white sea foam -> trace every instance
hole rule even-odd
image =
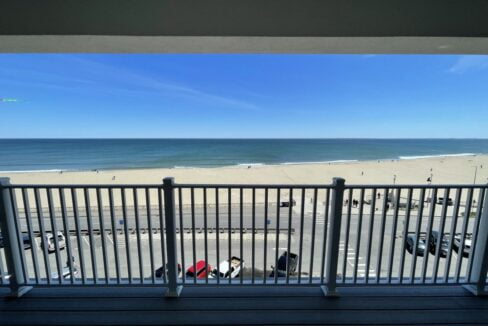
[[[422,159],[426,158],[445,157],[454,157],[471,156],[478,155],[474,153],[460,153],[458,154],[446,154],[434,155],[430,155],[410,156],[399,156],[399,159],[404,160]]]
[[[331,161],[324,161],[306,162],[288,162],[280,163],[280,165],[294,165],[311,164],[326,164],[333,163],[331,164],[338,163],[345,163],[358,162],[358,160],[333,160]]]
[[[64,172],[68,170],[56,169],[46,169],[44,170],[16,170],[4,171],[0,171],[0,175],[2,173],[37,173],[56,172]]]
[[[263,166],[266,164],[262,163],[241,163],[237,164],[237,166]]]

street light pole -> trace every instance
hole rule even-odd
[[[474,180],[473,183],[474,185],[476,183],[477,173],[478,166],[475,166]]]

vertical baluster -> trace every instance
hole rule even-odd
[[[476,254],[476,250],[480,225],[482,212],[482,208],[484,205],[485,188],[480,188],[478,197],[476,214],[476,218],[473,232],[472,236],[472,240],[471,251],[468,260],[468,283],[472,282],[471,278],[473,263],[473,259]]]
[[[230,285],[232,281],[231,274],[231,256],[232,258],[231,251],[231,202],[231,188],[228,188],[228,274],[229,279],[228,281]]]
[[[301,283],[302,264],[303,246],[303,235],[304,219],[305,193],[305,188],[302,188],[301,195],[301,201],[300,222],[300,226],[299,247],[299,253],[298,274],[298,283]]]
[[[75,225],[77,241],[79,260],[80,258],[80,265],[82,281],[83,286],[87,282],[87,278],[85,270],[85,264],[82,239],[81,230],[77,197],[76,192],[76,188],[71,188],[71,194],[73,210],[73,213]],[[44,237],[41,238],[44,239]]]
[[[32,218],[29,201],[29,196],[26,188],[23,188],[22,191],[23,204],[28,231],[29,238],[31,243],[31,251],[32,259],[34,267],[34,272],[37,285],[40,283],[40,273],[37,254],[37,248],[33,230]],[[0,283],[2,280],[2,275],[0,275]]]
[[[459,283],[460,275],[464,254],[467,229],[469,222],[469,217],[471,208],[473,191],[471,187],[468,191],[465,207],[464,217],[463,222],[462,228],[461,239],[458,251],[458,257],[456,265],[456,283]]]
[[[433,227],[433,223],[436,205],[437,192],[437,188],[434,188],[432,193],[431,204],[427,229],[426,236],[426,250],[428,250],[428,246],[430,245],[432,228]],[[429,256],[427,253],[423,256],[422,276],[421,283],[425,283],[426,276],[428,264],[428,260]]]
[[[252,256],[252,284],[256,283],[255,282],[255,236],[256,232],[255,221],[255,190],[256,190],[253,186],[252,191],[252,250],[251,254]]]
[[[416,268],[417,258],[417,253],[419,242],[421,226],[422,226],[423,212],[424,206],[425,188],[420,188],[419,206],[416,227],[415,236],[415,240],[412,255],[412,261],[410,275],[410,282],[412,285],[415,281]],[[429,247],[426,243],[424,250],[424,255],[429,255]]]
[[[293,200],[293,188],[289,188],[289,203],[288,222],[287,241],[287,245],[286,266],[286,283],[289,284],[290,266],[289,261],[291,246],[291,236],[292,220]]]
[[[274,273],[274,283],[276,284],[278,280],[278,274],[277,276],[278,271],[277,267],[278,263],[279,241],[279,237],[280,229],[279,231],[280,217],[280,188],[277,188],[277,199],[276,220],[276,233],[275,256]]]
[[[462,192],[462,188],[457,188],[456,192],[456,196],[453,210],[453,214],[451,218],[451,222],[450,235],[448,250],[446,259],[444,276],[443,280],[444,284],[449,282],[449,275],[451,262],[452,258],[453,244],[455,238],[455,234],[457,227],[458,216],[460,203]]]
[[[126,190],[125,188],[121,188],[121,193],[122,211],[123,215],[124,231],[125,242],[126,252],[126,257],[128,274],[128,278],[129,284],[132,284],[133,280],[132,273],[132,266],[131,261],[130,244],[129,233],[128,216],[126,198]]]
[[[363,216],[363,212],[364,204],[363,206],[364,198],[364,192],[365,192],[364,188],[361,188],[360,195],[359,209],[358,216],[358,222],[356,236],[357,237],[356,242],[354,264],[353,283],[356,284],[357,282],[358,267],[359,259],[359,253],[361,240],[362,224]]]
[[[263,270],[263,284],[266,284],[268,276],[267,273],[267,254],[268,234],[268,187],[263,190],[265,191],[264,196],[265,196],[264,201],[264,245]]]
[[[162,266],[163,270],[162,275],[164,284],[165,283],[167,283],[167,274],[166,270],[167,266],[166,259],[165,238],[165,225],[163,221],[163,207],[162,192],[160,187],[159,186],[157,190],[158,196],[158,208],[159,214],[160,236],[161,246]],[[176,238],[176,233],[175,236]]]
[[[152,220],[151,209],[150,190],[146,186],[145,191],[146,206],[147,224],[147,225],[149,245],[151,276],[151,281],[154,285],[155,281],[155,272],[154,274],[155,268],[154,260],[153,243],[153,233]],[[164,270],[163,273],[164,275]]]
[[[134,214],[136,230],[137,247],[138,253],[138,262],[139,268],[140,284],[144,283],[144,269],[142,253],[141,248],[141,233],[139,217],[138,196],[137,188],[133,187],[135,188],[132,188],[133,196],[134,210]]]
[[[399,284],[403,283],[403,279],[405,262],[406,238],[407,240],[409,226],[410,222],[410,215],[413,189],[409,187],[407,197],[406,210],[404,223],[404,227],[402,239],[403,239],[400,262],[399,275]]]
[[[61,261],[60,256],[60,251],[58,237],[58,232],[56,223],[56,219],[53,202],[52,193],[52,188],[46,188],[46,190],[48,201],[48,205],[52,232],[53,236],[55,252],[55,258],[58,274],[58,283],[61,284],[63,283],[63,277]]]
[[[191,202],[191,213],[192,233],[192,250],[193,266],[194,272],[193,279],[193,283],[196,284],[197,279],[196,250],[195,228],[195,220],[194,199],[194,187],[190,188]]]
[[[243,246],[243,188],[239,188],[240,195],[239,206],[240,210],[239,214],[240,224],[240,251],[241,265],[244,261]],[[241,271],[239,274],[240,282],[241,285],[243,282],[243,274]]]
[[[113,239],[114,253],[117,284],[121,284],[120,265],[119,259],[118,244],[118,230],[116,225],[117,225],[115,220],[116,216],[115,212],[113,196],[113,188],[108,188],[109,194],[109,200],[110,212],[112,231]]]
[[[103,205],[101,193],[101,189],[98,187],[96,190],[97,203],[99,219],[99,228],[102,246],[103,263],[105,284],[108,284],[109,282],[108,261],[107,257],[106,242],[106,238],[104,222]]]
[[[217,186],[215,189],[215,195],[216,225],[216,248],[217,268],[217,284],[220,284],[220,227],[219,218],[220,220],[219,211],[219,189]]]
[[[182,188],[178,186],[178,195],[179,211],[180,233],[181,260],[182,260],[181,264],[182,272],[182,279],[183,285],[186,281],[186,277],[185,270],[186,272],[185,260],[184,239],[184,233],[183,214],[182,193]]]
[[[371,207],[369,224],[368,231],[368,244],[366,260],[366,266],[365,270],[366,274],[365,282],[369,284],[370,267],[371,255],[373,232],[374,222],[376,203],[376,192],[377,192],[376,188],[373,188],[372,190]]]
[[[381,281],[381,274],[383,250],[385,233],[386,221],[387,212],[388,198],[388,194],[389,188],[385,188],[383,194],[382,213],[380,231],[380,241],[378,251],[378,256],[376,268],[377,278],[377,282],[375,283],[380,283]],[[394,236],[393,232],[391,236]]]
[[[208,267],[209,264],[208,259],[208,239],[207,232],[208,234],[207,215],[207,189],[205,186],[203,189],[203,203],[204,223],[204,251],[205,261]],[[210,272],[207,267],[207,271],[205,274],[205,283],[208,284],[208,273]]]
[[[93,234],[92,218],[91,211],[91,206],[89,194],[89,190],[88,188],[84,188],[84,194],[86,214],[88,226],[88,230],[90,249],[90,253],[92,266],[93,280],[96,285],[98,282],[98,278],[96,258],[95,246]]]
[[[439,264],[440,260],[440,253],[444,236],[444,232],[446,219],[447,209],[447,205],[450,192],[450,188],[446,188],[444,192],[444,200],[443,202],[440,220],[440,226],[438,232],[438,237],[435,250],[435,258],[433,270],[433,283],[437,282]]]
[[[349,242],[351,223],[352,200],[353,193],[353,189],[351,187],[348,192],[347,209],[347,216],[345,228],[345,233],[344,254],[343,260],[342,277],[342,283],[346,283],[347,270],[348,258],[349,246]]]
[[[324,216],[323,240],[322,245],[322,257],[321,262],[320,283],[324,284],[326,256],[326,252],[327,248],[326,249],[329,228],[328,227],[329,212],[330,200],[330,188],[327,188],[326,191],[325,203]]]
[[[390,248],[390,253],[388,267],[388,284],[391,284],[393,267],[394,261],[395,247],[397,228],[398,217],[401,192],[401,188],[398,188],[396,192],[396,196],[393,196],[395,197],[390,199],[394,200],[394,204],[393,202],[394,208],[393,221],[392,226]]]
[[[75,264],[73,253],[71,246],[71,241],[70,228],[69,224],[64,190],[63,188],[58,188],[59,195],[61,208],[61,214],[63,222],[64,229],[65,243],[67,250],[67,267],[69,268],[70,276],[70,284],[74,284],[75,275],[77,271]]]
[[[46,234],[44,224],[44,220],[42,208],[42,203],[41,201],[39,188],[35,188],[34,192],[35,194],[35,201],[40,231],[41,239],[41,245],[42,249],[46,275],[47,284],[51,284],[51,272],[48,249],[47,247]]]
[[[313,198],[313,202],[312,223],[312,231],[311,240],[310,259],[309,280],[309,284],[311,284],[313,279],[313,268],[314,256],[315,242],[316,224],[317,208],[318,188],[314,188]]]

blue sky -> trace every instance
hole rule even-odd
[[[192,137],[227,138],[314,138],[343,137],[376,138],[488,138],[488,56],[354,55],[109,55],[76,54],[36,55],[2,54],[0,58],[0,98],[11,98],[19,101],[0,101],[0,138],[129,138],[133,137],[176,138]]]

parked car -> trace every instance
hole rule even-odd
[[[449,250],[449,240],[446,236],[442,236],[442,240],[440,240],[440,235],[438,231],[431,231],[431,235],[429,239],[429,250],[431,254],[435,255],[437,249],[437,245],[438,245],[440,241],[441,248],[440,246],[439,257],[446,257]]]
[[[241,271],[244,267],[244,261],[237,257],[233,256],[231,260],[229,265],[229,260],[222,261],[219,265],[219,269],[214,269],[212,272],[212,276],[216,278],[219,274],[220,271],[220,278],[235,278],[239,276]]]
[[[28,234],[23,233],[22,235],[24,251],[26,249],[30,249],[32,245],[31,242],[31,240]],[[1,233],[0,234],[0,248],[4,248],[4,239]]]
[[[418,238],[416,254],[418,256],[424,256],[427,251],[428,253],[428,249],[427,249],[425,236],[419,236]],[[417,239],[417,235],[413,234],[407,236],[405,245],[407,252],[408,252],[413,255],[415,250],[414,251],[416,241]]]
[[[289,256],[288,258],[289,270],[288,268],[289,274],[290,275],[295,274],[298,262],[298,255],[290,252],[290,254],[286,251],[279,257],[278,261],[277,266],[275,269],[272,265],[272,272],[270,273],[270,277],[274,277],[276,271],[277,277],[286,277],[287,271],[286,260],[287,262],[287,256]]]
[[[280,207],[290,207],[290,202],[288,201],[282,201],[284,202],[280,202]],[[293,199],[291,203],[291,206],[296,206],[296,201]]]
[[[437,204],[442,205],[444,204],[445,197],[439,197],[437,200]],[[447,206],[451,206],[453,205],[453,201],[452,198],[447,198]]]
[[[207,276],[205,275],[210,275],[213,269],[211,265],[207,264],[204,260],[201,260],[197,262],[195,266],[192,266],[188,268],[185,275],[188,277],[195,277],[199,279],[203,279]]]
[[[167,266],[161,266],[161,267],[155,270],[154,273],[156,278],[161,278],[163,277],[163,273],[166,273],[167,275],[168,269],[167,271]],[[177,265],[178,271],[178,277],[181,277],[182,269],[181,264],[179,264]]]
[[[47,244],[47,251],[50,253],[55,252],[55,241],[54,237],[52,233],[47,233],[44,237],[44,238],[41,244],[42,247]],[[61,250],[65,248],[65,238],[63,233],[59,231],[57,233],[57,238],[58,242],[59,250]]]
[[[464,246],[462,254],[463,257],[469,257],[469,255],[471,251],[472,238],[472,234],[466,234],[465,237],[464,242]],[[453,244],[453,248],[459,255],[460,246],[461,248],[462,235],[460,234],[456,234],[454,238]]]

